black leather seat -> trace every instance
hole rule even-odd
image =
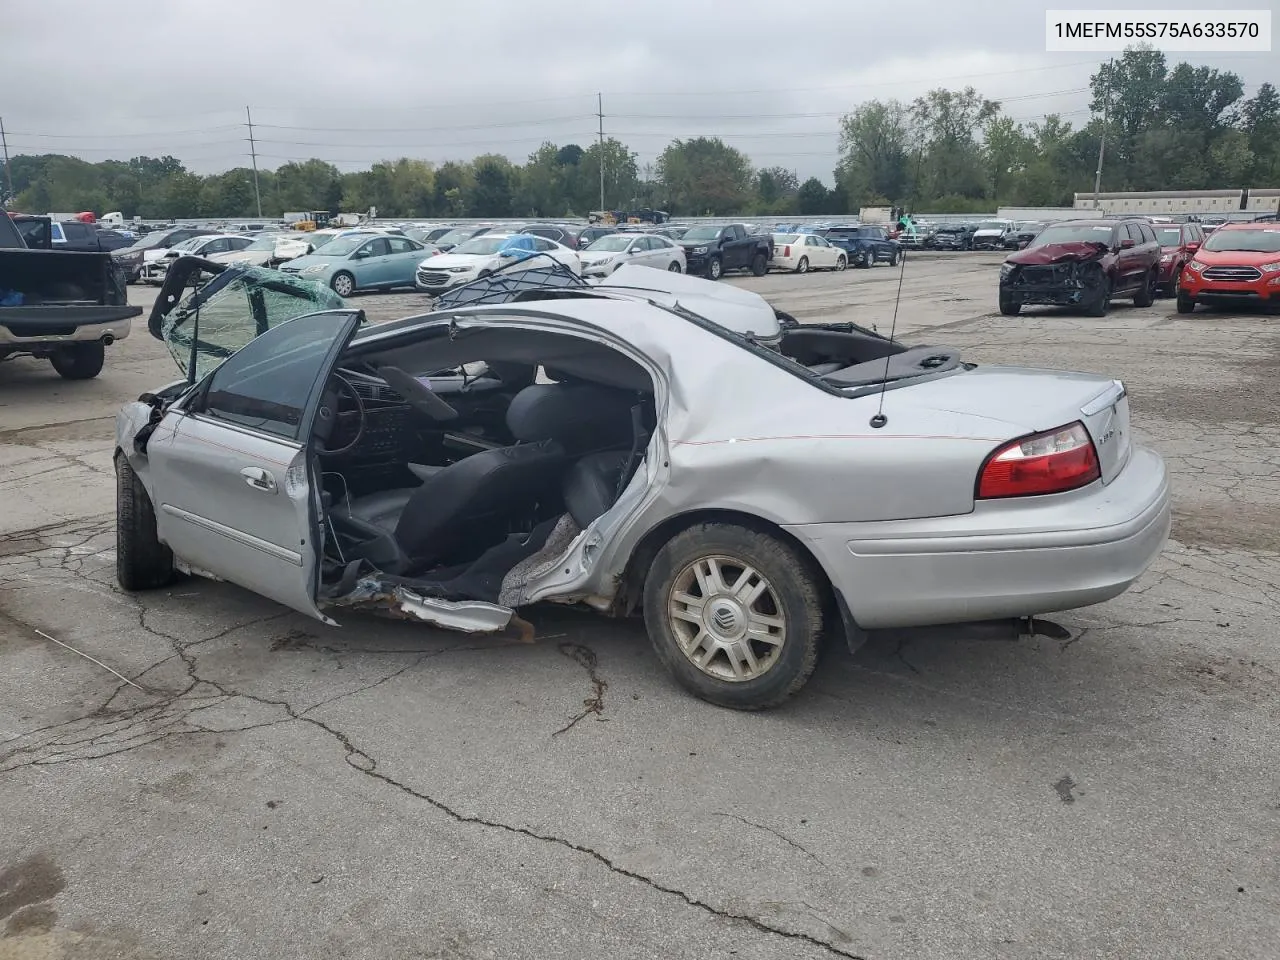
[[[560,500],[565,473],[574,459],[596,449],[626,445],[630,438],[630,411],[635,402],[634,394],[591,384],[534,384],[518,392],[506,414],[508,430],[521,442],[513,446],[483,451],[434,472],[422,471],[424,482],[415,488],[385,491],[334,505],[330,513],[336,523],[364,536],[366,541],[356,553],[390,574],[422,569],[492,545],[504,536],[510,523],[538,505]]]
[[[564,499],[566,509],[580,529],[585,529],[613,505],[624,470],[630,458],[629,451],[596,453],[581,458],[572,465],[564,481]]]

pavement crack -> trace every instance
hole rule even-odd
[[[604,696],[609,684],[598,674],[598,657],[594,650],[584,645],[566,641],[558,644],[558,651],[578,663],[587,672],[592,688],[592,695],[583,700],[583,709],[563,726],[551,734],[553,738],[568,732],[588,716],[594,714],[598,720],[604,720]]]
[[[716,811],[713,815],[719,817],[735,820],[741,823],[772,835],[794,849],[802,853],[825,868],[830,868],[825,862],[802,845],[779,831],[771,827],[735,814]]]

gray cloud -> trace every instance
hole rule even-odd
[[[252,106],[263,166],[316,156],[350,170],[402,154],[440,162],[494,151],[521,161],[543,141],[588,143],[596,136],[596,92],[603,92],[604,127],[650,162],[671,138],[715,134],[748,153],[757,165],[782,165],[828,179],[837,158],[837,117],[868,98],[912,99],[932,87],[973,85],[1020,121],[1057,111],[1077,125],[1087,121],[1088,82],[1098,56],[1043,52],[1044,8],[1100,8],[1100,3],[920,0],[882,4],[845,0],[636,0],[608,3],[568,0],[404,3],[393,0],[309,0],[307,4],[83,3],[6,0],[5,53],[0,62],[0,105],[13,153],[67,152],[93,160],[169,153],[203,173],[248,164],[244,106]],[[1251,90],[1276,70],[1275,54],[1170,56],[1237,71]],[[50,61],[52,48],[79,53]],[[1165,1],[1158,8],[1198,5]]]

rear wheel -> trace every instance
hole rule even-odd
[[[56,372],[65,379],[74,380],[92,379],[100,373],[104,365],[105,357],[105,345],[99,342],[68,345],[60,348],[50,356],[50,361]]]
[[[1183,314],[1189,314],[1194,312],[1196,304],[1194,299],[1179,290],[1176,296],[1176,308],[1178,313]]]
[[[1133,297],[1134,306],[1144,308],[1152,306],[1155,300],[1158,283],[1158,270],[1153,270],[1146,278],[1141,288]]]
[[[171,582],[174,577],[173,557],[168,547],[158,541],[154,509],[148,494],[125,456],[121,453],[116,459],[117,499],[117,579],[123,589],[130,591],[158,588]]]
[[[807,273],[809,269],[809,262],[807,257],[801,257],[795,269],[795,273],[803,274]]]
[[[709,523],[690,528],[669,540],[656,555],[646,577],[643,603],[646,628],[658,657],[681,685],[699,697],[722,706],[744,710],[758,710],[776,706],[797,692],[812,675],[821,646],[823,621],[822,580],[809,557],[769,534],[731,524]]]
[[[717,257],[714,257],[709,260],[707,268],[707,278],[714,281],[720,279],[723,273],[723,265],[721,259]]]
[[[758,253],[752,258],[751,269],[752,274],[757,277],[763,276],[767,273],[768,267],[768,258],[762,253]]]

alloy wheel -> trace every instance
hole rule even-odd
[[[700,671],[719,680],[737,682],[752,680],[766,674],[777,661],[786,640],[786,623],[777,593],[771,583],[751,565],[730,556],[716,555],[700,558],[685,566],[674,579],[668,595],[668,615],[671,629],[684,656]]]

